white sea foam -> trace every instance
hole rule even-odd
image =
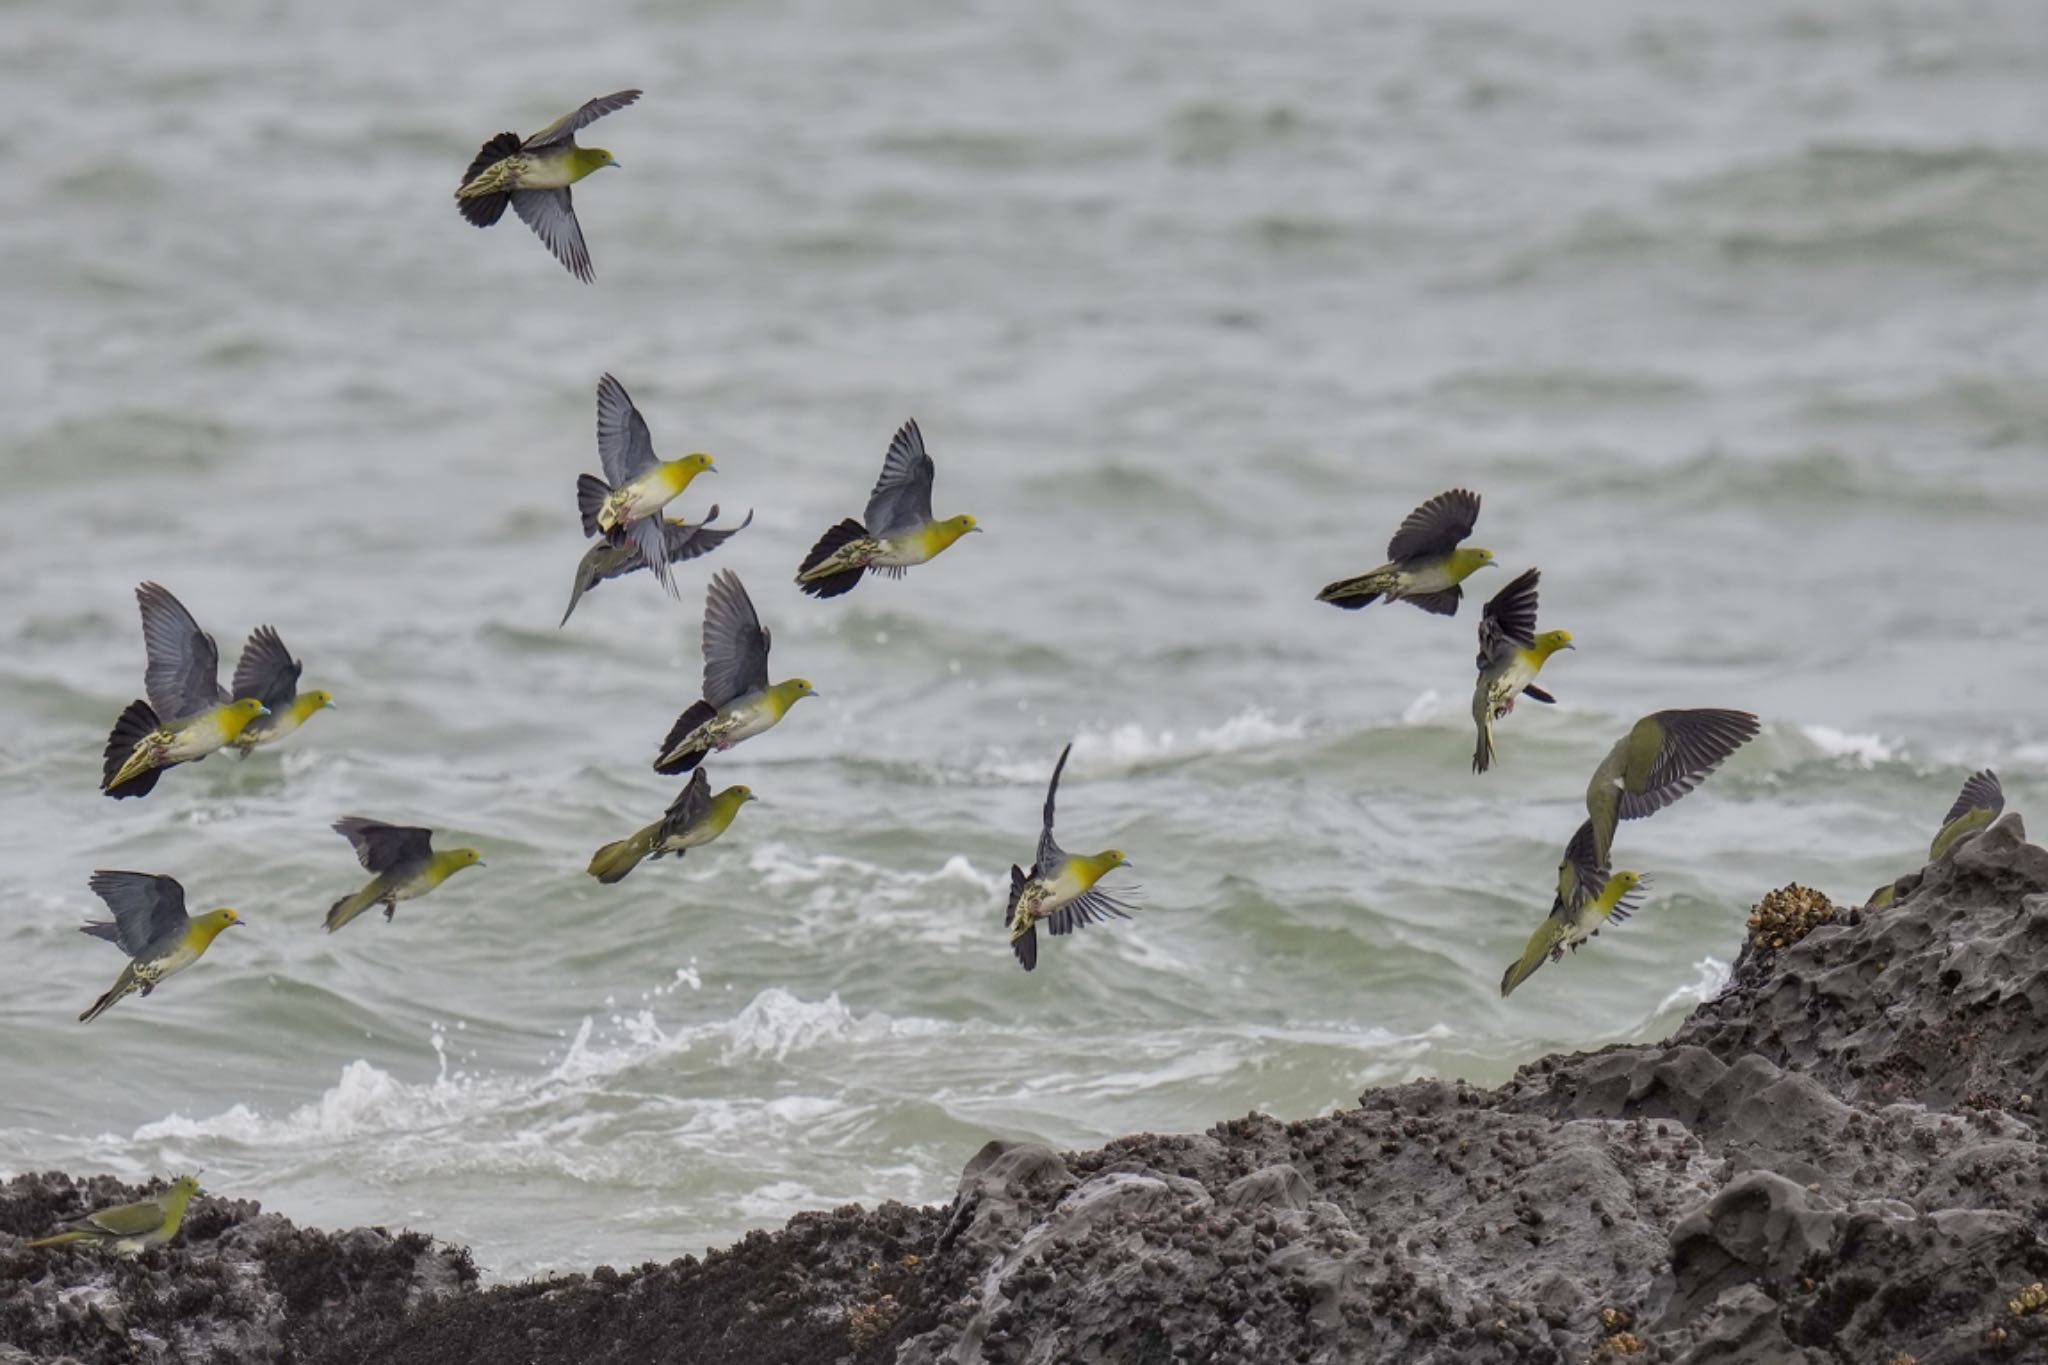
[[[1242,751],[1302,740],[1308,733],[1304,719],[1280,720],[1254,705],[1216,724],[1183,733],[1168,729],[1151,730],[1137,722],[1126,722],[1106,728],[1083,727],[1075,733],[1067,774],[1084,777],[1123,773],[1160,763]],[[1004,780],[1032,784],[1044,782],[1050,772],[1042,755],[1019,759],[1005,757],[985,765],[984,772]]]
[[[522,1125],[539,1121],[538,1111],[556,1101],[602,1091],[608,1081],[635,1067],[688,1054],[701,1043],[717,1042],[719,1065],[777,1063],[822,1046],[928,1034],[946,1027],[932,1020],[896,1020],[879,1013],[856,1015],[835,994],[809,1002],[777,987],[761,991],[731,1019],[670,1030],[662,1027],[649,1010],[611,1016],[602,1040],[595,1019],[586,1016],[561,1056],[543,1069],[526,1075],[476,1075],[449,1068],[444,1050],[436,1048],[440,1069],[431,1080],[408,1082],[363,1058],[346,1063],[335,1083],[314,1100],[273,1118],[242,1102],[209,1117],[173,1115],[141,1125],[125,1140],[106,1134],[103,1146],[213,1141],[267,1148],[316,1148],[374,1136],[426,1134],[497,1117]],[[815,1109],[801,1114],[786,1112],[795,1097],[779,1096],[758,1103],[760,1113],[785,1124],[818,1116]],[[710,1115],[698,1116],[713,1127],[731,1126]],[[804,1100],[803,1104],[831,1108],[834,1100]]]
[[[1718,996],[1728,983],[1732,969],[1729,963],[1707,955],[1695,964],[1696,980],[1671,991],[1653,1013],[1653,1017],[1677,1007],[1692,1008]]]
[[[1828,726],[1815,724],[1800,726],[1800,734],[1826,758],[1848,760],[1863,769],[1900,758],[1904,745],[1885,740],[1881,735],[1849,732]]]

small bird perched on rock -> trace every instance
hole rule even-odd
[[[564,626],[583,596],[602,582],[649,568],[636,543],[622,536],[615,540],[609,536],[598,540],[579,561],[570,600],[558,627]],[[706,555],[752,523],[752,512],[736,527],[713,529],[709,526],[719,515],[719,506],[713,505],[701,522],[693,525],[674,519],[663,520],[667,564],[673,565]],[[594,520],[585,529],[595,535]]]
[[[618,379],[606,373],[597,386],[597,440],[604,478],[585,473],[577,477],[577,500],[585,536],[602,536],[615,545],[629,543],[638,551],[642,562],[670,594],[676,592],[669,573],[668,524],[660,511],[702,472],[716,472],[711,456],[700,451],[674,460],[661,460],[655,454],[649,428]]]
[[[1033,865],[1029,873],[1013,864],[1005,920],[1013,952],[1026,972],[1034,969],[1037,961],[1037,923],[1048,919],[1050,931],[1056,937],[1110,917],[1129,919],[1129,903],[1096,887],[1100,879],[1115,868],[1130,866],[1121,850],[1111,849],[1092,855],[1069,855],[1058,846],[1053,833],[1057,787],[1072,746],[1070,742],[1059,756],[1044,802],[1041,832]]]
[[[485,143],[469,167],[455,195],[462,217],[480,229],[497,223],[508,203],[570,272],[585,283],[594,281],[594,273],[574,208],[569,186],[601,168],[620,164],[607,149],[578,147],[574,134],[601,117],[633,104],[642,93],[634,88],[594,99],[523,141],[515,132],[503,132]]]
[[[727,569],[713,576],[708,589],[703,631],[703,697],[683,712],[670,731],[653,766],[656,771],[670,776],[691,770],[712,750],[722,751],[777,724],[796,701],[816,694],[811,682],[798,677],[770,685],[766,671],[771,635],[760,623],[752,603],[736,574]]]
[[[1609,874],[1595,859],[1594,823],[1589,819],[1574,833],[1559,867],[1556,898],[1546,919],[1531,936],[1520,959],[1504,973],[1501,988],[1503,999],[1548,960],[1561,960],[1567,948],[1573,951],[1596,935],[1605,923],[1624,923],[1640,905],[1640,891],[1648,882],[1632,870]]]
[[[110,1251],[128,1258],[171,1241],[178,1232],[189,1201],[201,1192],[198,1179],[182,1175],[160,1194],[140,1201],[100,1209],[64,1223],[59,1233],[28,1243],[30,1249],[75,1244]]]
[[[1990,826],[2004,810],[2004,797],[2001,784],[1995,773],[1987,768],[1968,777],[1931,843],[1928,862],[1938,861],[1946,852]],[[1895,882],[1874,892],[1868,903],[1871,908],[1884,908],[1892,903],[1896,890]]]
[[[169,876],[104,870],[93,873],[87,884],[105,903],[115,918],[110,922],[87,923],[80,932],[115,944],[131,958],[112,987],[78,1018],[89,1023],[132,992],[148,996],[162,981],[195,963],[223,930],[243,923],[235,910],[221,907],[195,917],[187,915],[183,885]]]
[[[231,698],[218,684],[218,649],[212,637],[201,631],[191,614],[168,590],[150,581],[137,588],[147,656],[145,687],[148,699],[132,701],[117,720],[105,747],[102,790],[112,798],[139,797],[151,792],[166,768],[200,760],[239,738],[251,722],[266,712],[258,697]]]
[[[1603,868],[1609,865],[1612,840],[1618,821],[1646,817],[1676,801],[1694,789],[1731,754],[1759,733],[1758,717],[1748,712],[1716,709],[1664,710],[1641,718],[1600,762],[1587,788],[1586,805],[1594,830],[1594,864]]]
[[[1462,599],[1461,581],[1495,560],[1492,551],[1478,547],[1460,548],[1460,543],[1473,532],[1480,509],[1480,495],[1458,488],[1438,495],[1411,512],[1387,546],[1388,562],[1361,576],[1331,583],[1322,589],[1317,599],[1352,611],[1384,598],[1388,601],[1405,600],[1432,614],[1455,615]]]
[[[973,516],[963,514],[941,521],[933,519],[931,500],[936,466],[925,449],[918,423],[911,419],[897,431],[887,451],[882,472],[872,490],[865,511],[865,524],[847,518],[822,535],[802,562],[796,581],[805,594],[827,599],[849,592],[868,570],[900,578],[908,567],[928,562],[966,534],[980,530]]]
[[[426,828],[397,826],[353,815],[337,821],[332,827],[350,842],[364,868],[375,875],[362,889],[335,902],[325,917],[325,928],[332,933],[372,906],[382,903],[387,922],[392,919],[398,902],[423,896],[463,868],[482,865],[479,851],[465,847],[436,852],[431,848],[432,831]]]
[[[586,871],[605,885],[623,880],[644,858],[660,858],[671,853],[679,858],[688,850],[708,844],[721,836],[732,823],[744,803],[756,799],[746,785],[735,785],[712,795],[706,770],[698,766],[687,785],[666,810],[663,818],[623,840],[605,845],[594,854]]]
[[[1479,737],[1473,760],[1474,773],[1485,773],[1494,761],[1493,722],[1512,712],[1518,695],[1526,695],[1542,703],[1554,703],[1554,697],[1533,683],[1552,653],[1575,648],[1569,631],[1557,630],[1536,634],[1539,571],[1533,567],[1520,574],[1490,599],[1483,609],[1478,629],[1477,679],[1471,709]]]
[[[233,676],[232,693],[236,699],[254,698],[263,704],[264,712],[248,723],[232,743],[245,756],[261,746],[287,737],[319,710],[335,705],[332,693],[318,688],[299,695],[297,687],[303,664],[291,656],[274,627],[263,625],[249,636]]]

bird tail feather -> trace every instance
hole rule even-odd
[[[1506,997],[1540,968],[1550,955],[1552,944],[1539,936],[1531,941],[1520,960],[1508,969],[1504,975],[1501,988],[1502,998]]]
[[[71,1244],[86,1240],[94,1235],[83,1230],[71,1229],[37,1240],[27,1243],[27,1248],[32,1249]]]
[[[717,716],[717,709],[701,699],[682,713],[663,742],[662,750],[654,765],[655,771],[667,775],[674,775],[689,771],[697,766],[706,753],[700,749],[678,753],[678,748],[696,729]]]
[[[1347,610],[1357,610],[1374,602],[1393,585],[1388,575],[1378,570],[1363,576],[1329,583],[1318,593],[1317,600],[1329,603]]]
[[[604,503],[612,490],[601,478],[587,473],[581,473],[577,480],[577,503],[584,533],[588,539],[601,533],[598,518]]]
[[[117,720],[110,734],[104,752],[102,789],[112,798],[139,797],[152,791],[165,767],[144,768],[138,772],[129,771],[138,744],[161,727],[158,716],[146,701],[138,699],[130,703]]]
[[[801,564],[797,581],[804,594],[822,598],[836,597],[852,590],[858,583],[866,566],[861,565],[814,577],[807,577],[827,563],[834,555],[848,544],[866,537],[867,533],[861,523],[847,518],[826,531],[813,546]]]
[[[505,191],[486,191],[465,195],[461,192],[493,165],[522,148],[522,138],[515,132],[503,132],[485,143],[465,173],[457,192],[458,208],[464,218],[478,228],[490,227],[499,220],[510,201],[510,193]]]
[[[1490,726],[1482,722],[1478,730],[1478,739],[1473,760],[1473,770],[1477,775],[1487,772],[1492,765],[1495,753]]]
[[[1014,953],[1023,969],[1028,972],[1035,969],[1037,958],[1037,932],[1035,923],[1025,929],[1022,934],[1013,937],[1011,945]]]
[[[374,881],[357,892],[336,901],[330,908],[325,919],[325,928],[331,934],[377,903],[381,896],[379,883]]]
[[[79,1022],[84,1023],[94,1020],[135,989],[133,963],[122,971],[113,986],[95,1001],[93,1005],[79,1016]]]
[[[1006,926],[1012,922],[1018,901],[1027,878],[1023,870],[1013,863],[1011,871],[1009,894],[1004,914],[1004,922]]]
[[[588,864],[587,872],[602,884],[611,885],[623,880],[651,851],[658,826],[650,826],[625,839],[607,844],[595,853]]]

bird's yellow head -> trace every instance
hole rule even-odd
[[[443,856],[450,872],[477,865],[481,865],[482,861],[479,851],[468,847],[461,847],[448,850]]]
[[[181,1202],[186,1201],[198,1195],[201,1191],[200,1183],[196,1176],[187,1175],[176,1178],[172,1183],[168,1192],[170,1197]]]
[[[1561,650],[1575,648],[1570,632],[1563,630],[1555,630],[1539,634],[1534,641],[1535,651],[1546,657]]]
[[[220,712],[222,728],[231,742],[236,737],[258,716],[268,714],[268,709],[259,698],[244,698],[228,703]]]
[[[976,520],[972,515],[961,514],[932,524],[929,530],[931,541],[931,553],[936,553],[946,548],[967,534],[981,530]]]
[[[768,695],[777,709],[777,714],[784,712],[797,701],[805,697],[817,695],[816,690],[806,678],[792,678],[773,685],[768,689]]]
[[[243,924],[242,919],[234,909],[222,907],[192,918],[190,931],[204,942],[209,942],[225,929]]]
[[[712,801],[713,805],[721,811],[735,813],[743,804],[757,799],[748,785],[735,785],[721,791],[714,796]]]
[[[570,151],[578,179],[599,169],[620,164],[609,150],[601,148],[575,148]]]
[[[1491,550],[1481,547],[1462,547],[1453,551],[1449,557],[1448,566],[1449,572],[1454,581],[1462,579],[1482,568],[1494,565],[1495,557]]]
[[[1602,898],[1611,904],[1643,884],[1645,878],[1637,872],[1624,870],[1615,873],[1608,879]]]
[[[335,706],[335,699],[332,693],[324,689],[315,689],[305,694],[304,699],[311,703],[310,709],[315,710],[329,708]]]
[[[1085,868],[1086,881],[1090,885],[1117,868],[1130,866],[1122,850],[1110,849],[1096,854],[1074,859]]]

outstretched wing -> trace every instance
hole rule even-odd
[[[235,699],[256,698],[273,712],[280,711],[295,699],[297,682],[301,674],[303,664],[294,660],[275,629],[268,625],[258,626],[245,644],[233,677],[232,692]]]
[[[704,671],[703,701],[720,708],[737,698],[768,686],[767,662],[770,645],[770,633],[762,627],[749,596],[735,573],[727,569],[713,576],[708,589],[703,633]]]
[[[2001,785],[1993,770],[1985,769],[1974,774],[1965,781],[1955,802],[1944,817],[1942,823],[1944,828],[1963,816],[1974,811],[1988,811],[1993,818],[2003,810],[2004,800]]]
[[[333,828],[350,842],[364,868],[374,874],[402,869],[431,859],[431,829],[397,826],[367,818],[351,816],[336,821]]]
[[[666,809],[662,825],[665,834],[679,833],[701,820],[709,811],[711,803],[709,779],[705,769],[701,766],[695,769],[689,782]]]
[[[1113,918],[1131,919],[1129,903],[1097,888],[1089,891],[1069,902],[1049,918],[1050,932],[1056,936],[1064,935],[1085,926]]]
[[[183,888],[179,882],[168,876],[128,871],[95,871],[87,882],[91,890],[102,899],[114,916],[113,924],[86,925],[83,932],[117,943],[130,957],[142,957],[149,948],[183,932],[188,922]]]
[[[1056,793],[1065,764],[1071,751],[1071,741],[1062,750],[1050,781],[1043,809],[1042,829],[1037,848],[1034,874],[1048,875],[1066,856],[1056,843],[1054,833]]]
[[[551,189],[526,189],[514,191],[511,197],[513,210],[572,274],[585,283],[594,282],[594,272],[573,206],[572,194],[567,187]]]
[[[1597,898],[1606,885],[1607,871],[1598,863],[1593,822],[1589,819],[1582,824],[1570,839],[1558,868],[1556,899],[1552,909],[1554,915],[1577,910],[1589,900]]]
[[[213,638],[202,631],[186,608],[168,590],[153,582],[144,582],[137,589],[147,656],[145,690],[162,723],[170,724],[205,712],[231,699],[218,685],[218,652]]]
[[[1616,808],[1621,819],[1640,819],[1678,800],[1699,785],[1725,759],[1759,732],[1758,718],[1750,713],[1722,709],[1661,710],[1637,724],[1654,723],[1662,739],[1648,772],[1637,781],[1635,737],[1630,736],[1630,761]]]
[[[1435,558],[1447,554],[1473,531],[1480,508],[1480,496],[1468,490],[1456,489],[1440,494],[1421,505],[1408,516],[1387,546],[1388,560],[1398,563],[1419,559]]]
[[[1478,653],[1475,666],[1481,671],[1502,659],[1512,647],[1529,648],[1533,646],[1538,609],[1539,570],[1530,568],[1509,582],[1487,602],[1482,611],[1478,629]]]
[[[915,419],[906,422],[896,433],[887,452],[883,469],[870,495],[864,515],[868,534],[884,538],[924,527],[932,518],[931,496],[935,473],[934,463],[926,451]]]
[[[575,133],[596,120],[633,104],[640,98],[642,92],[637,89],[629,89],[593,99],[534,134],[525,141],[524,149],[530,151],[565,145],[572,141]]]
[[[601,376],[596,389],[597,439],[601,463],[607,482],[616,490],[658,463],[649,428],[621,383],[610,373]]]

